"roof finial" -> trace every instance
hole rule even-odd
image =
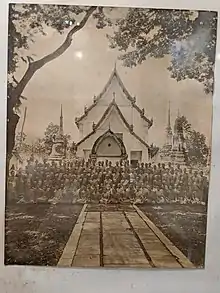
[[[111,130],[110,123],[109,121],[109,130]]]
[[[114,91],[113,94],[113,102],[115,102],[116,93]]]
[[[61,117],[63,117],[62,104],[61,105]]]
[[[116,73],[117,69],[117,60],[116,58],[114,65],[114,70]]]

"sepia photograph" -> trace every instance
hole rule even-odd
[[[211,163],[212,117],[217,29],[217,11],[207,11],[122,7],[33,4],[9,4],[8,25],[7,120],[7,150],[5,162],[6,177],[5,188],[5,265],[19,265],[90,268],[203,269],[205,264],[207,214]]]

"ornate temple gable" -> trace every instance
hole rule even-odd
[[[113,99],[111,103],[110,103],[108,107],[105,111],[103,115],[97,124],[96,123],[95,129],[98,129],[104,122],[112,110],[115,109],[117,114],[118,114],[120,119],[121,119],[123,123],[126,127],[126,128],[130,128],[130,125],[129,124],[123,115],[120,109],[114,99]]]
[[[124,85],[117,71],[116,67],[115,67],[109,79],[102,92],[96,97],[94,97],[93,102],[93,103],[90,107],[86,108],[85,109],[84,113],[82,116],[75,119],[75,122],[78,128],[79,128],[79,122],[81,122],[88,114],[98,103],[103,97],[108,90],[111,85],[116,81],[119,86],[124,94],[124,95],[131,104],[136,111],[140,114],[140,117],[148,123],[148,128],[150,128],[153,124],[153,120],[148,119],[145,115],[145,113],[144,109],[141,110],[136,104],[136,98],[131,96]]]
[[[85,141],[95,133],[97,133],[96,132],[104,122],[108,116],[108,115],[113,108],[116,110],[119,117],[125,126],[129,131],[131,135],[132,135],[147,148],[149,149],[149,145],[135,133],[133,129],[133,125],[130,125],[125,118],[120,109],[116,103],[114,99],[113,100],[112,102],[111,102],[101,118],[98,122],[97,124],[93,124],[93,130],[86,136],[75,145],[78,146]]]
[[[126,156],[126,150],[123,142],[114,132],[109,129],[110,130],[108,130],[96,140],[93,146],[91,153],[92,155],[96,155],[99,147],[103,141],[107,138],[111,137],[117,144],[120,149],[120,157],[122,156]]]

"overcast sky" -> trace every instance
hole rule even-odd
[[[65,132],[71,134],[73,140],[78,141],[78,130],[74,122],[76,116],[80,116],[84,110],[84,105],[90,105],[93,101],[93,96],[99,94],[107,82],[112,71],[116,60],[120,53],[115,49],[110,49],[106,35],[109,29],[97,30],[94,25],[94,20],[91,19],[84,28],[74,35],[72,46],[61,56],[39,70],[31,80],[25,89],[24,94],[28,99],[22,106],[27,105],[27,116],[24,131],[27,135],[30,142],[43,135],[45,129],[50,122],[57,124],[59,123],[60,108],[61,102],[63,106],[64,124]],[[149,132],[149,141],[162,146],[164,139],[164,133],[167,121],[168,100],[171,100],[171,119],[173,123],[179,109],[181,114],[185,115],[195,129],[205,134],[209,141],[211,136],[212,99],[212,95],[206,95],[203,91],[203,85],[194,80],[187,80],[179,82],[170,78],[170,74],[167,70],[169,63],[169,56],[159,60],[153,58],[149,58],[140,65],[133,69],[123,67],[121,63],[117,62],[118,71],[125,85],[132,96],[136,96],[138,105],[142,108],[144,107],[147,116],[154,119],[154,125]],[[30,48],[30,54],[36,54],[35,58],[39,58],[54,50],[62,41],[64,37],[60,35],[52,29],[47,29],[47,36],[41,36],[37,38],[35,43]],[[17,78],[21,77],[25,69],[25,63],[19,67],[17,74]],[[21,130],[21,118],[17,131]]]

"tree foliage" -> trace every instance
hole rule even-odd
[[[8,53],[8,72],[9,76],[8,80],[7,103],[7,170],[14,146],[15,146],[15,137],[16,127],[20,118],[17,112],[22,102],[23,97],[22,94],[26,86],[36,72],[46,64],[57,58],[65,52],[70,46],[73,40],[73,35],[84,27],[91,15],[96,11],[97,26],[100,27],[104,24],[105,19],[102,15],[103,11],[94,6],[90,7],[55,5],[23,4],[10,4],[9,9],[9,16]],[[35,36],[40,34],[45,35],[45,27],[51,27],[60,33],[65,35],[64,39],[60,46],[54,51],[40,59],[34,60],[33,56],[29,56],[26,54],[31,42],[35,42]],[[14,75],[14,74],[18,65],[21,60],[27,64],[27,67],[22,78],[18,82]]]
[[[177,118],[175,122],[174,131],[176,131],[177,135],[179,135],[184,143],[187,136],[188,136],[191,131],[191,124],[190,124],[185,116],[180,116],[178,117]]]
[[[44,139],[40,138],[36,138],[38,139],[35,139],[33,143],[32,143],[30,148],[31,152],[31,154],[36,155],[43,157],[46,155],[47,155]]]
[[[147,57],[162,58],[168,54],[172,57],[168,69],[171,73],[171,77],[175,78],[178,81],[185,79],[195,79],[203,83],[205,92],[208,93],[213,91],[213,76],[216,42],[217,16],[217,12],[201,11],[197,12],[193,11],[175,10],[162,10],[135,8],[130,8],[126,17],[118,20],[118,29],[112,36],[108,36],[111,43],[112,48],[118,48],[122,53],[120,58],[125,66],[132,67],[142,63]]]
[[[53,144],[57,135],[59,134],[59,129],[60,131],[59,125],[53,124],[51,121],[47,127],[44,133],[44,138],[42,139],[44,143],[47,153],[50,153],[52,149]],[[71,137],[69,134],[64,134],[62,138],[63,138],[65,148],[67,148],[69,144]]]
[[[26,150],[27,146],[26,140],[27,136],[25,133],[18,132],[16,135],[15,140],[15,144],[14,151],[17,152],[21,152],[25,150]]]
[[[198,165],[206,166],[208,158],[209,150],[209,149],[206,143],[206,137],[202,134],[201,133],[196,131],[197,130],[192,130],[187,138],[186,143],[187,150],[188,152],[188,156],[190,160],[191,164]]]
[[[13,153],[16,157],[21,159],[22,161],[23,156],[30,155],[31,155],[33,151],[32,147],[27,141],[27,135],[24,133],[19,132],[16,134],[15,141],[15,146],[13,150]]]
[[[25,59],[33,60],[33,56],[26,57],[25,50],[28,50],[31,43],[35,42],[35,37],[40,34],[45,35],[45,26],[51,27],[58,31],[59,33],[63,33],[70,25],[74,25],[76,21],[74,17],[84,11],[78,6],[70,6],[70,7],[59,5],[54,5],[24,4],[20,5],[16,4],[11,4],[9,7],[9,23],[8,46],[8,73],[14,73],[17,67],[18,63],[22,60],[25,62],[29,61]]]
[[[158,148],[155,144],[152,143],[149,147],[149,155],[150,159],[154,158],[157,154],[159,150],[159,146]]]
[[[111,20],[104,12],[103,7],[99,7],[93,6],[93,7],[70,5],[24,4],[10,4],[9,9],[9,23],[8,46],[8,73],[15,73],[18,63],[22,60],[25,62],[34,61],[34,56],[25,56],[30,46],[35,40],[36,36],[40,35],[44,36],[47,27],[53,28],[56,31],[63,35],[68,36],[69,32],[71,38],[75,32],[81,29],[87,22],[91,14],[96,21],[96,29],[102,29],[107,25],[111,25]],[[104,8],[110,12],[113,8]],[[75,28],[71,34],[73,28]],[[69,39],[70,42],[73,41]]]
[[[157,58],[161,58],[167,54],[171,55],[171,61],[169,69],[173,77],[179,80],[186,78],[194,78],[203,83],[207,92],[212,91],[212,85],[215,49],[217,14],[212,12],[195,12],[174,10],[132,9],[127,10],[125,17],[113,21],[117,28],[113,36],[109,37],[112,47],[118,47],[123,53],[121,58],[126,66],[134,66],[141,63],[149,56]],[[74,39],[74,34],[81,30],[92,16],[95,20],[96,29],[101,29],[107,25],[112,26],[111,11],[117,8],[59,5],[16,4],[10,4],[9,8],[8,61],[8,70],[9,76],[8,80],[7,107],[7,163],[10,159],[15,143],[15,137],[16,127],[20,117],[17,111],[22,103],[24,89],[35,73],[45,65],[62,55],[71,45]],[[28,55],[30,44],[35,42],[36,36],[44,35],[48,26],[63,35],[63,40],[58,48],[54,51],[39,59],[34,56]],[[16,70],[20,62],[26,62],[26,70],[20,80],[16,80],[15,75]]]
[[[25,133],[18,132],[16,136],[16,145],[20,145],[26,140],[27,136]]]
[[[176,125],[177,129],[177,133],[179,134],[186,149],[189,164],[194,165],[200,165],[205,166],[207,163],[209,151],[209,147],[207,146],[206,139],[205,135],[199,132],[192,128],[191,124],[190,124],[185,116],[179,116],[181,117],[177,117],[175,125]]]

